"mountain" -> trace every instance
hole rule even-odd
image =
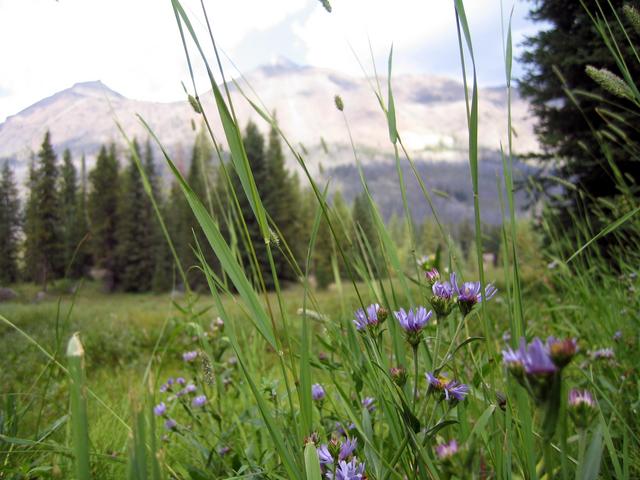
[[[387,123],[372,89],[376,79],[351,76],[331,70],[300,65],[281,60],[276,63],[258,68],[237,81],[241,89],[267,110],[276,112],[280,126],[291,141],[303,151],[310,170],[314,175],[333,176],[339,167],[353,167],[354,158],[342,115],[334,106],[334,95],[342,96],[350,129],[358,149],[358,157],[367,170],[395,172],[393,150],[389,141]],[[68,147],[77,161],[85,153],[90,168],[101,144],[114,141],[124,149],[124,142],[115,122],[116,118],[130,137],[146,138],[147,134],[135,114],[140,114],[149,124],[180,167],[186,168],[196,131],[202,120],[186,100],[166,103],[142,101],[126,98],[98,81],[77,84],[40,101],[0,123],[0,158],[8,158],[15,165],[18,179],[25,179],[29,157],[37,150],[46,130],[50,129],[54,146],[59,154]],[[444,165],[466,161],[467,139],[466,110],[462,83],[446,78],[427,75],[397,75],[392,78],[398,129],[408,150],[417,163],[439,165],[437,171],[432,171],[429,180],[444,172]],[[506,93],[504,88],[486,88],[479,91],[479,144],[484,156],[495,158],[501,143],[506,145]],[[528,105],[514,90],[512,101],[512,121],[516,148],[521,152],[538,150]],[[237,86],[230,83],[229,88],[237,117],[243,126],[251,117],[265,133],[268,127],[245,99]],[[225,143],[211,92],[201,93],[201,100],[219,143]],[[345,189],[351,188],[339,175],[335,187]],[[382,76],[379,80],[385,99],[387,79]],[[288,160],[290,166],[296,168],[292,155]],[[491,183],[495,184],[495,172],[491,171]]]

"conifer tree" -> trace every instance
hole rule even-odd
[[[4,164],[0,176],[0,284],[7,284],[15,282],[18,278],[18,249],[20,222],[20,204],[12,170],[7,159]]]
[[[354,227],[354,244],[359,237],[358,244],[362,243],[366,253],[367,260],[373,265],[379,265],[382,258],[380,250],[380,246],[378,237],[369,203],[365,193],[363,191],[354,198],[352,210],[352,216]],[[362,249],[358,248],[362,255]]]
[[[126,291],[135,292],[144,292],[151,289],[155,266],[154,235],[153,230],[155,226],[149,198],[144,190],[141,174],[132,154],[127,167],[123,174],[118,217],[118,245],[117,250],[119,279],[121,288]],[[138,142],[134,139],[133,144],[138,158],[142,158]],[[149,168],[145,161],[145,169]]]
[[[50,134],[47,130],[39,152],[37,164],[33,173],[32,191],[30,192],[29,227],[26,233],[32,237],[28,239],[29,254],[33,256],[31,260],[33,279],[37,282],[42,284],[44,290],[46,291],[48,281],[64,274],[64,245],[61,224],[61,205],[58,188],[59,173],[57,163],[56,155],[51,144]]]
[[[258,264],[267,288],[274,288],[266,248],[259,224],[254,214],[249,201],[243,189],[237,172],[231,169],[231,184],[237,195],[242,215],[246,223],[250,241],[254,248]],[[270,184],[268,176],[269,175],[265,157],[264,144],[264,138],[252,121],[247,124],[243,141],[249,164],[259,191],[263,196]],[[245,269],[250,269],[252,264],[250,252],[245,240],[240,239],[239,244],[241,259]],[[237,235],[244,235],[241,231]]]
[[[296,179],[290,175],[285,166],[285,160],[277,129],[272,125],[268,139],[268,147],[266,153],[266,184],[257,184],[262,196],[264,206],[297,260],[302,260],[302,254],[298,237],[299,229],[300,205],[298,201],[299,187]],[[295,272],[290,266],[285,255],[274,245],[272,249],[276,270],[280,279],[289,280],[296,280]],[[280,246],[284,251],[284,243]]]
[[[105,145],[101,147],[95,166],[89,175],[91,186],[91,191],[89,195],[89,217],[91,222],[92,244],[93,257],[95,266],[105,270],[105,288],[112,291],[118,280],[116,271],[118,207],[119,187],[118,164],[114,144],[108,151]]]
[[[61,200],[63,233],[64,262],[65,270],[71,278],[77,278],[83,275],[87,264],[86,245],[81,244],[87,232],[86,219],[82,194],[78,189],[77,171],[72,161],[70,152],[67,148],[63,154],[62,179],[60,196]]]
[[[27,198],[25,206],[23,231],[25,236],[24,245],[24,261],[22,277],[26,280],[35,281],[37,276],[38,251],[37,236],[37,189],[36,189],[38,174],[35,161],[35,155],[32,156],[29,163],[29,173],[27,183]]]

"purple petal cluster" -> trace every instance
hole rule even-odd
[[[578,428],[586,428],[592,421],[597,411],[595,400],[589,391],[585,390],[572,389],[569,394],[567,409],[572,419]]]
[[[198,408],[203,407],[206,403],[208,398],[204,395],[199,395],[195,397],[194,397],[192,402],[192,406],[196,408]]]
[[[319,384],[313,384],[311,388],[312,397],[314,401],[318,402],[324,400],[324,399],[326,395],[324,388]]]
[[[370,413],[374,411],[375,411],[375,399],[372,397],[365,397],[361,402],[363,407],[367,409]]]
[[[548,347],[537,337],[532,340],[532,342],[527,345],[525,338],[521,337],[519,349],[515,350],[508,348],[502,352],[503,356],[503,362],[511,372],[518,375],[522,372],[528,376],[543,376],[550,375],[556,372],[557,368],[552,359],[549,353]]]
[[[454,456],[458,451],[458,446],[457,441],[454,439],[449,442],[440,444],[435,447],[436,454],[439,460],[447,460]]]
[[[360,462],[354,457],[350,462],[340,461],[334,475],[333,472],[328,471],[325,475],[326,478],[332,480],[361,480],[365,479],[365,464]]]
[[[460,402],[464,400],[468,394],[470,390],[469,386],[458,381],[449,379],[443,375],[435,376],[432,372],[427,372],[426,377],[429,384],[429,392],[440,392],[446,401],[451,402]]]
[[[188,362],[186,363],[192,362],[196,359],[198,355],[198,351],[190,351],[183,353],[182,357],[184,362]]]
[[[415,309],[411,308],[407,313],[403,308],[393,313],[403,329],[407,332],[412,332],[416,333],[420,331],[425,327],[432,315],[432,311],[428,311],[425,307],[420,306]]]
[[[483,301],[487,301],[493,298],[497,292],[497,290],[494,285],[490,283],[485,286],[484,295],[481,291],[481,282],[464,282],[460,284],[458,283],[456,273],[451,273],[450,281],[457,296],[457,301],[463,315],[467,315],[473,308],[476,304]]]
[[[162,402],[160,403],[154,407],[153,411],[156,416],[162,416],[166,413],[167,409],[167,408],[164,402]]]
[[[604,359],[612,359],[615,357],[615,353],[613,349],[611,348],[602,348],[591,352],[591,358],[595,360]]]
[[[595,407],[595,401],[593,397],[589,391],[585,390],[572,389],[569,394],[568,403],[570,407],[576,407],[580,406],[584,404],[590,407]]]
[[[379,323],[378,313],[380,309],[379,304],[370,304],[366,309],[366,311],[362,309],[358,309],[355,313],[355,318],[353,321],[355,325],[357,330],[363,331],[370,327],[376,327]]]

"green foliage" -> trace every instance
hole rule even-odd
[[[0,173],[0,284],[4,285],[15,282],[18,278],[19,271],[18,266],[19,236],[21,223],[20,210],[20,204],[17,189],[11,168],[7,160],[5,162]]]
[[[114,289],[117,283],[118,216],[119,194],[121,186],[118,172],[119,168],[114,144],[108,149],[103,145],[100,150],[96,162],[95,168],[90,172],[89,177],[91,188],[88,201],[91,235],[91,243],[94,262],[95,266],[104,270],[105,289],[110,290]]]
[[[26,250],[28,277],[42,284],[45,291],[49,280],[54,279],[64,274],[64,245],[62,221],[61,201],[58,186],[59,176],[56,155],[52,147],[50,135],[47,130],[39,152],[37,164],[33,165],[30,172],[29,195],[26,212]]]
[[[539,121],[537,129],[538,137],[547,153],[540,158],[553,167],[554,175],[569,180],[577,188],[565,188],[559,195],[556,182],[550,177],[540,179],[542,188],[550,192],[546,213],[550,223],[574,239],[582,239],[582,232],[576,228],[574,213],[600,211],[599,218],[591,218],[594,233],[601,230],[614,213],[608,200],[614,204],[620,201],[621,185],[626,182],[636,191],[640,176],[638,149],[640,135],[636,129],[637,111],[628,108],[635,95],[626,78],[637,78],[640,73],[640,63],[633,61],[636,54],[634,49],[640,39],[623,14],[624,0],[572,2],[557,0],[537,0],[531,12],[531,18],[548,26],[526,41],[522,58],[528,71],[519,84],[522,94],[531,101],[534,112]],[[620,64],[598,33],[591,15],[597,15],[600,22],[604,20],[599,14],[606,12],[617,15],[623,22],[600,23],[603,29],[618,39],[615,50],[628,60],[625,80],[615,73],[620,71]],[[608,255],[621,255],[612,251],[612,237],[603,237],[598,243]],[[609,132],[613,127],[620,137],[612,139]],[[630,41],[626,42],[623,25]],[[632,238],[630,245],[638,239]],[[618,120],[611,122],[614,115]]]

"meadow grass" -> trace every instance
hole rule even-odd
[[[353,230],[343,239],[324,185],[317,185],[295,145],[278,129],[318,201],[306,262],[296,262],[261,203],[225,80],[220,88],[214,71],[225,78],[204,5],[202,13],[209,31],[214,61],[207,54],[179,0],[171,0],[192,78],[191,102],[197,106],[214,141],[209,114],[220,117],[232,167],[240,177],[241,191],[230,190],[233,215],[219,220],[193,192],[165,150],[161,149],[209,243],[194,246],[210,291],[205,295],[188,291],[182,296],[100,294],[96,285],[85,284],[77,294],[36,304],[7,303],[0,310],[2,352],[10,367],[2,369],[4,407],[0,423],[0,478],[260,478],[333,478],[357,480],[369,479],[436,478],[636,478],[640,473],[637,403],[637,377],[638,281],[633,269],[622,263],[618,272],[586,246],[567,262],[560,258],[548,266],[539,251],[525,252],[513,202],[511,122],[507,122],[502,181],[504,187],[503,266],[485,269],[477,179],[478,95],[472,37],[461,0],[454,1],[465,90],[469,140],[469,165],[474,195],[475,249],[468,260],[461,257],[434,210],[443,244],[440,283],[432,289],[436,272],[415,266],[420,251],[400,252],[370,195],[364,174],[360,179],[374,222],[374,231]],[[262,272],[253,251],[250,265],[241,265],[237,249],[221,232],[221,222],[251,247],[248,230],[237,200],[241,194],[248,198],[266,244],[271,272]],[[330,291],[315,291],[310,278],[310,259],[321,219],[327,222],[334,241],[335,286]],[[388,122],[388,134],[398,162],[413,163],[396,122],[390,53],[385,96],[376,73],[371,92]],[[216,112],[206,112],[201,106],[192,67],[202,60],[215,100]],[[300,278],[299,284],[290,287],[280,284],[273,258],[274,251],[282,251]],[[514,353],[503,354],[522,340],[550,336],[568,340]],[[588,389],[597,400],[577,405],[568,401],[570,388]],[[510,93],[512,35],[508,23],[505,32],[505,69]],[[437,311],[424,325],[425,316],[407,319],[401,311],[422,305]],[[350,132],[348,107],[336,99],[358,167],[358,152]],[[479,282],[451,290],[445,270]],[[247,99],[266,122],[278,128],[267,107],[247,95]],[[203,259],[209,247],[219,259],[223,272],[213,271]],[[413,168],[427,203],[431,204],[429,187]],[[68,351],[85,354],[65,356],[68,340],[79,330]],[[141,118],[150,135],[162,149],[162,141]],[[271,275],[275,291],[266,291],[265,275]],[[613,219],[607,235],[624,223]],[[346,278],[339,277],[338,261],[345,265]],[[490,281],[499,289],[492,299]]]

